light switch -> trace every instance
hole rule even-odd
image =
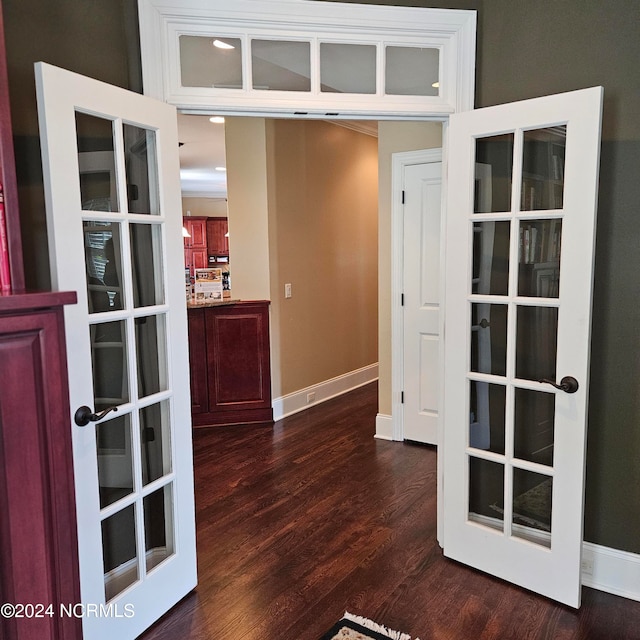
[[[285,298],[291,298],[292,296],[292,286],[290,283],[286,283],[288,284],[285,284]]]

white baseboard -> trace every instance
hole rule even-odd
[[[392,416],[383,414],[377,414],[376,419],[376,432],[374,437],[378,439],[389,440],[389,441],[393,440],[393,423]]]
[[[378,379],[378,362],[367,366],[277,398],[272,401],[274,422],[306,409],[374,381]],[[308,400],[309,394],[313,394],[313,400]]]
[[[585,586],[640,602],[640,555],[605,547],[584,541],[582,559],[582,582]]]

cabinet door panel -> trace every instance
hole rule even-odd
[[[243,308],[240,312],[231,310],[207,314],[207,351],[209,366],[209,412],[270,407],[269,343],[267,310]]]
[[[192,248],[202,248],[206,249],[207,245],[206,224],[206,219],[186,220],[186,227],[191,236],[189,243]]]
[[[208,258],[206,249],[191,249],[192,261],[192,265],[193,269],[200,269],[207,268],[208,264]]]

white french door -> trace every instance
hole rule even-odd
[[[583,535],[583,503],[594,239],[599,156],[602,88],[595,88],[452,115],[449,130],[449,169],[446,245],[446,305],[444,443],[444,555],[575,607],[580,605],[580,563]]]
[[[188,354],[176,112],[172,106],[38,62],[36,75],[53,288],[78,291],[78,303],[65,308],[75,478],[84,638],[133,640],[196,585],[195,531]]]

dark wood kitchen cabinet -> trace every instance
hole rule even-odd
[[[206,222],[207,228],[207,248],[209,256],[229,256],[228,227],[228,219],[220,217],[209,217]]]
[[[258,423],[271,423],[273,419],[271,396],[269,332],[269,301],[252,301],[205,307],[193,307],[188,310],[192,405],[192,417],[194,427]]]
[[[185,267],[189,269],[190,275],[193,279],[195,269],[202,269],[208,267],[207,230],[207,217],[183,217],[183,226],[190,235],[184,238]]]

